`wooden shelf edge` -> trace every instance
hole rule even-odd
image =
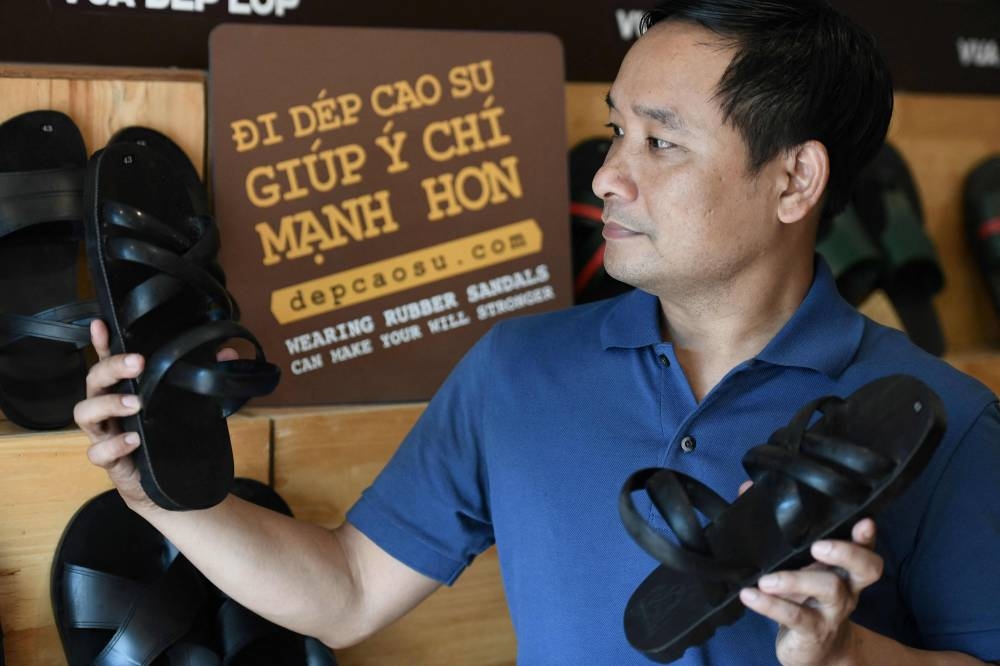
[[[143,80],[189,82],[205,83],[207,79],[207,72],[203,70],[170,68],[115,67],[90,65],[21,63],[7,62],[0,62],[0,77],[19,78],[68,79],[124,80]]]

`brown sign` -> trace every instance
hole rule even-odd
[[[498,319],[571,305],[562,51],[557,38],[539,34],[224,25],[214,31],[210,43],[210,141],[215,207],[224,240],[221,259],[246,324],[285,374],[277,391],[260,403],[273,405],[415,400],[428,399],[463,353]]]

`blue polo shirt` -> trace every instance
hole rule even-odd
[[[670,343],[661,341],[658,299],[639,290],[608,301],[499,323],[478,342],[451,374],[388,465],[348,514],[348,520],[399,561],[436,580],[451,584],[478,553],[496,543],[521,664],[648,664],[647,659],[628,645],[621,626],[624,608],[635,587],[658,565],[627,536],[617,513],[617,497],[624,480],[637,469],[653,466],[670,467],[700,479],[731,502],[747,476],[740,463],[743,453],[786,423],[802,404],[821,395],[847,395],[866,383],[887,374],[908,373],[925,381],[943,398],[948,416],[947,434],[925,472],[879,516],[878,547],[886,562],[884,578],[863,595],[855,620],[916,648],[961,650],[987,659],[1000,659],[1000,492],[1000,419],[995,396],[982,385],[915,347],[900,333],[866,319],[838,296],[829,268],[818,258],[815,280],[799,309],[761,353],[734,369],[698,404]],[[681,664],[774,663],[775,624],[749,611],[737,623],[722,629],[705,645],[687,650]]]

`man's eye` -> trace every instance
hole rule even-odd
[[[611,130],[612,134],[612,138],[621,138],[624,134],[621,128],[613,123],[608,122],[605,126]]]
[[[659,150],[664,150],[672,148],[677,145],[672,143],[671,142],[653,137],[649,137],[648,142],[651,148]]]

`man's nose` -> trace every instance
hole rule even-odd
[[[603,200],[607,201],[613,198],[631,202],[637,195],[637,188],[635,182],[630,173],[627,162],[621,154],[621,146],[613,146],[607,155],[603,164],[596,173],[592,182],[592,188],[595,194]]]

